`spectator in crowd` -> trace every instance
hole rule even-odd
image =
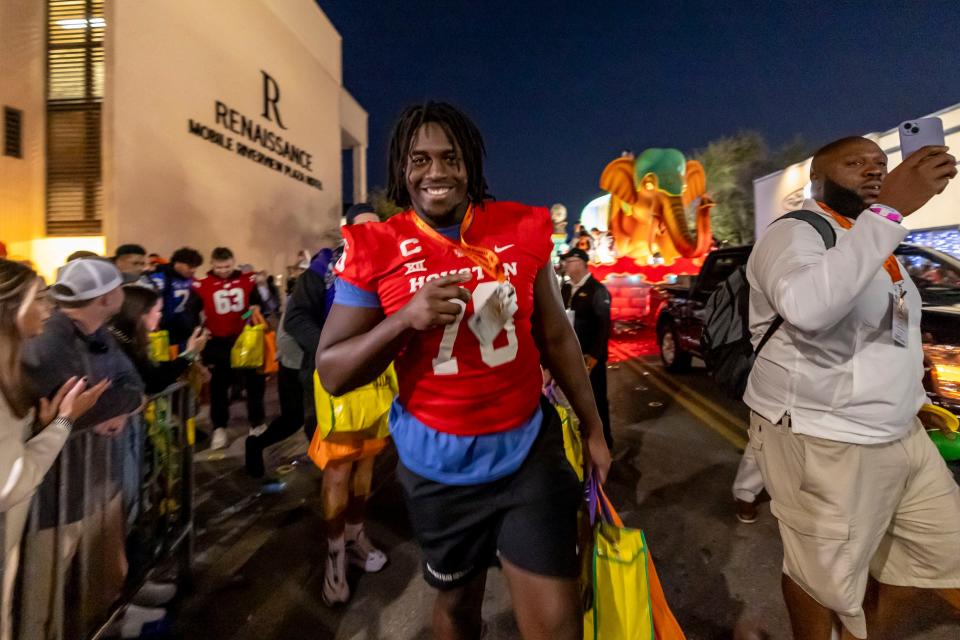
[[[562,256],[565,273],[569,280],[560,290],[569,321],[573,324],[579,342],[602,424],[607,447],[612,450],[613,444],[607,394],[607,375],[606,368],[611,319],[611,300],[608,290],[591,275],[588,266],[588,256],[583,250],[574,248]]]
[[[576,241],[580,236],[583,230],[583,226],[579,221],[573,224],[571,233],[568,237],[567,242],[568,244]]]
[[[147,266],[146,250],[142,246],[134,244],[124,244],[117,248],[113,261],[124,277],[125,282],[135,282],[141,278]]]
[[[163,299],[154,289],[137,284],[128,284],[123,287],[124,298],[122,307],[110,324],[110,330],[124,352],[133,363],[145,384],[145,390],[148,395],[159,393],[177,381],[193,364],[197,363],[209,339],[210,333],[202,327],[196,327],[187,342],[185,349],[173,360],[154,362],[149,358],[149,334],[157,330],[162,316]]]
[[[594,242],[595,247],[599,243],[601,239],[603,234],[599,228],[595,227],[590,229],[590,235]]]
[[[22,382],[21,347],[23,341],[40,335],[50,312],[44,282],[33,270],[21,264],[0,258],[0,351],[3,355],[0,359],[0,515],[4,523],[4,557],[0,619],[0,640],[12,640],[12,610],[13,592],[19,567],[20,544],[32,496],[64,446],[75,422],[94,405],[109,383],[106,379],[88,390],[83,380],[75,376],[68,378],[51,399],[41,398],[38,411]]]
[[[324,324],[316,368],[325,388],[338,395],[374,380],[394,360],[401,390],[391,410],[390,426],[400,459],[397,474],[405,490],[412,523],[424,556],[423,576],[436,590],[432,633],[441,638],[478,638],[487,569],[497,563],[503,568],[520,631],[525,638],[582,639],[582,609],[578,590],[577,517],[583,490],[565,456],[558,413],[541,394],[541,360],[550,369],[581,421],[586,469],[604,481],[611,461],[575,334],[565,315],[552,267],[552,223],[547,210],[490,199],[483,173],[483,141],[479,131],[463,113],[448,104],[430,102],[405,109],[390,140],[388,197],[406,210],[380,224],[344,226],[346,248],[337,266],[336,300]],[[476,311],[472,302],[491,298],[495,302]],[[504,263],[511,266],[510,281],[506,281]]]
[[[8,255],[8,251],[6,245],[1,240],[0,243],[0,259],[6,259]]]
[[[112,380],[110,387],[76,427],[80,429],[96,427],[116,417],[136,410],[142,403],[143,383],[129,359],[122,352],[105,325],[120,309],[123,303],[122,276],[115,266],[105,260],[82,258],[71,262],[60,268],[56,282],[50,289],[51,295],[57,304],[41,335],[26,342],[23,352],[26,379],[37,397],[50,397],[70,376],[87,377],[89,385],[104,379]]]
[[[576,238],[574,244],[574,248],[584,251],[588,256],[588,261],[591,254],[594,250],[594,242],[591,236],[586,231],[582,231]]]
[[[157,253],[150,253],[147,257],[147,265],[145,269],[145,273],[152,274],[156,270],[157,266],[169,263],[169,262]]]
[[[93,252],[86,250],[77,250],[72,253],[67,257],[66,262],[71,262],[78,259],[91,258],[100,258],[101,256]]]
[[[309,268],[311,259],[309,252],[302,250],[298,255],[298,263],[287,266],[287,277],[285,283],[285,293],[288,297],[292,294],[297,280],[301,274]]]
[[[279,292],[272,275],[269,274],[264,270],[256,272],[255,277],[258,291],[261,301],[261,311],[266,319],[276,321],[281,312],[282,302]]]
[[[230,389],[234,374],[231,364],[231,350],[244,327],[250,311],[259,310],[261,302],[253,273],[244,274],[237,268],[233,252],[227,247],[216,247],[211,254],[211,269],[206,277],[194,283],[194,288],[202,301],[206,327],[210,331],[211,337],[203,353],[203,358],[211,372],[210,390],[211,394],[211,420],[214,428],[211,445],[215,450],[228,445],[227,425],[229,421]],[[242,379],[246,390],[247,416],[252,433],[261,433],[266,429],[264,407],[265,377],[254,369],[235,370]]]
[[[386,446],[386,438],[366,439],[350,433],[330,433],[320,444],[323,474],[322,501],[328,544],[328,552],[323,591],[324,601],[329,605],[344,603],[351,597],[346,577],[347,562],[356,564],[367,572],[381,571],[388,557],[371,543],[364,530],[367,498],[371,487],[375,457]],[[322,329],[334,297],[333,266],[341,256],[343,249],[342,245],[333,251],[320,251],[308,271],[300,280],[291,303],[291,313],[295,313],[298,340],[306,353],[316,354]],[[347,210],[346,221],[348,225],[374,224],[380,220],[373,207],[366,203],[356,203]],[[308,286],[317,287],[314,292],[303,291]],[[348,393],[342,401],[350,402],[352,397]]]
[[[837,618],[851,637],[867,638],[864,599],[870,575],[876,580],[876,616],[870,615],[871,637],[885,637],[886,623],[909,612],[904,603],[914,587],[931,588],[960,609],[960,489],[926,433],[917,412],[925,402],[920,324],[921,300],[917,288],[892,254],[908,231],[899,223],[943,190],[958,171],[945,147],[925,147],[887,173],[887,156],[875,142],[860,137],[840,139],[815,152],[811,167],[812,198],[803,202],[803,209],[820,213],[834,228],[838,241],[827,251],[819,233],[805,222],[788,220],[770,227],[755,246],[747,264],[752,338],[755,346],[778,318],[783,320],[755,361],[744,398],[751,409],[750,439],[779,525],[784,551],[782,586],[795,639],[838,638]]]
[[[56,604],[65,594],[55,586],[71,574],[70,565],[79,547],[87,551],[87,583],[67,592],[83,594],[84,603],[66,608],[70,615],[84,610],[95,617],[102,615],[118,596],[126,574],[122,504],[119,488],[122,469],[122,441],[115,437],[121,433],[129,415],[143,405],[143,383],[129,359],[122,352],[106,325],[123,304],[122,275],[111,262],[100,259],[81,258],[63,265],[49,293],[58,306],[44,326],[43,334],[25,342],[22,358],[26,384],[34,398],[51,398],[69,379],[85,377],[89,385],[111,381],[94,406],[75,422],[74,430],[88,433],[70,440],[64,450],[66,475],[61,477],[60,467],[47,474],[38,493],[38,532],[28,535],[23,570],[23,589],[30,596],[23,599],[23,637],[46,639],[59,625],[53,614],[65,610]],[[67,617],[67,637],[81,637],[75,614]],[[66,504],[59,504],[59,484],[65,485]]]
[[[110,330],[124,352],[134,365],[144,382],[147,395],[158,394],[184,376],[192,365],[200,365],[200,357],[210,334],[200,326],[196,328],[187,343],[186,349],[172,360],[156,362],[150,359],[149,334],[157,329],[162,315],[162,299],[154,288],[138,284],[128,284],[123,287],[124,299],[120,311],[111,321]],[[124,479],[124,504],[128,523],[132,524],[138,514],[146,429],[141,415],[131,416],[122,436],[125,440]],[[158,607],[166,604],[177,594],[174,584],[148,581],[134,598],[134,604],[149,607]],[[136,630],[142,627],[143,612],[136,607],[128,610],[120,626]],[[161,610],[151,613],[150,618],[158,619],[165,612]]]
[[[200,324],[200,314],[203,307],[202,302],[193,287],[196,271],[204,261],[199,252],[189,247],[181,247],[173,253],[168,264],[158,264],[150,277],[163,302],[160,329],[168,331],[170,343],[183,350],[189,338]]]

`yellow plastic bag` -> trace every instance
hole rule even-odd
[[[167,362],[171,360],[170,354],[171,352],[169,338],[169,334],[167,330],[160,330],[148,333],[149,343],[149,347],[148,351],[149,359],[154,362]]]
[[[640,530],[623,528],[602,522],[597,525],[595,534],[592,567],[594,591],[592,608],[586,612],[584,619],[584,639],[651,640],[655,639],[646,567],[647,549]]]
[[[584,614],[584,638],[590,640],[685,640],[685,636],[668,605],[641,529],[626,528],[594,477],[588,486],[588,502],[595,503],[600,516],[595,528],[591,566],[593,590],[591,606]]]
[[[236,341],[231,351],[231,367],[236,369],[255,368],[262,367],[264,360],[264,332],[267,325],[261,324],[245,326],[243,331]]]
[[[564,448],[567,459],[580,481],[584,481],[583,452],[582,438],[579,430],[579,426],[574,413],[562,405],[558,403],[555,407],[561,420],[563,434]]]
[[[385,371],[374,381],[341,396],[333,396],[326,391],[320,382],[318,374],[314,371],[314,391],[317,419],[317,433],[324,439],[333,433],[350,433],[365,438],[382,438],[389,435],[388,417],[391,404],[398,391],[397,378],[392,362]]]

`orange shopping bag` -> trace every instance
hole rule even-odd
[[[261,312],[257,311],[252,314],[251,320],[254,325],[261,325],[264,327],[263,336],[263,362],[262,366],[258,368],[257,373],[265,375],[275,374],[279,372],[279,366],[276,337],[276,333],[271,328],[264,318]]]

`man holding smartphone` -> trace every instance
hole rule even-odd
[[[750,445],[757,456],[784,545],[783,588],[795,639],[827,640],[836,636],[838,620],[846,629],[846,637],[867,638],[863,603],[870,575],[878,582],[877,617],[871,616],[871,633],[881,635],[884,622],[901,616],[896,603],[911,587],[932,588],[960,609],[960,489],[927,436],[917,414],[925,401],[920,323],[921,299],[915,286],[892,254],[908,232],[900,223],[946,187],[957,172],[955,159],[941,146],[924,146],[888,174],[886,154],[872,140],[845,137],[816,152],[811,168],[812,196],[802,207],[825,217],[837,233],[836,247],[826,250],[818,232],[806,221],[786,220],[772,226],[756,245],[748,263],[751,330],[755,347],[778,316],[784,320],[757,358],[743,399],[751,408]]]

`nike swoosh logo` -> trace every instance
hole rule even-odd
[[[495,245],[494,249],[495,253],[500,253],[514,246],[515,245],[511,243],[503,246],[497,246]]]

